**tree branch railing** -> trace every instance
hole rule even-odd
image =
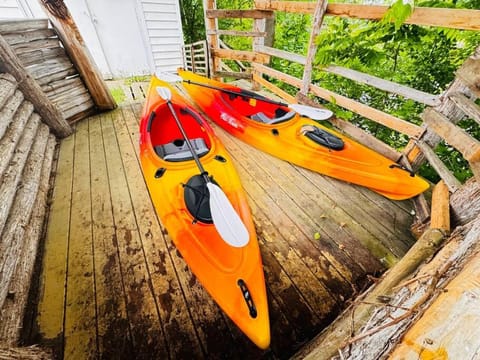
[[[264,79],[264,75],[299,89],[295,100],[312,104],[309,94],[335,104],[409,137],[410,141],[403,153],[399,153],[385,144],[380,146],[379,140],[369,135],[362,135],[363,130],[355,129],[341,121],[334,120],[344,131],[354,136],[361,142],[394,160],[417,169],[425,159],[432,164],[452,192],[459,187],[459,183],[455,181],[432,150],[442,138],[462,138],[466,142],[461,146],[455,146],[469,163],[475,177],[480,180],[480,153],[475,150],[480,148],[479,142],[472,137],[463,137],[463,130],[454,125],[465,114],[480,122],[480,108],[473,102],[479,96],[480,82],[480,65],[480,56],[470,58],[457,73],[457,84],[442,96],[430,94],[413,88],[340,66],[332,65],[315,69],[349,79],[416,102],[433,108],[449,120],[452,124],[448,129],[448,134],[435,127],[424,117],[423,125],[419,126],[344,96],[311,83],[311,73],[314,68],[313,61],[317,48],[314,40],[320,31],[324,16],[337,16],[377,21],[382,19],[389,7],[380,6],[349,4],[327,4],[325,0],[309,2],[262,0],[255,0],[255,8],[250,10],[216,9],[214,0],[205,0],[205,8],[207,20],[207,36],[216,38],[215,42],[209,42],[214,63],[217,67],[213,69],[213,76],[225,76],[229,73],[222,71],[221,59],[226,59],[251,62],[254,87],[264,86],[277,95],[291,101],[293,97],[272,83]],[[282,11],[313,15],[311,34],[307,56],[297,54],[267,46],[265,41],[273,30],[265,27],[265,21],[273,21],[276,11]],[[440,26],[446,28],[480,31],[480,10],[447,9],[415,7],[411,15],[404,23],[425,26]],[[252,36],[252,51],[241,51],[220,49],[219,43],[221,35],[242,36]],[[217,18],[254,18],[253,31],[218,30]],[[273,56],[304,66],[303,79],[297,78],[267,66]],[[230,75],[241,77],[238,72]]]

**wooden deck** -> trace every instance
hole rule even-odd
[[[269,301],[272,342],[269,351],[259,351],[223,314],[191,273],[156,216],[140,168],[138,152],[138,121],[142,103],[130,103],[112,112],[89,118],[76,124],[76,133],[61,142],[52,202],[45,242],[38,298],[38,307],[31,338],[54,347],[56,354],[67,359],[108,358],[117,359],[190,359],[194,358],[229,359],[287,358],[328,324],[367,281],[367,275],[376,274],[404,254],[413,241],[408,229],[412,221],[410,201],[392,202],[370,191],[312,173],[257,151],[215,128],[234,159],[252,208],[263,260]]]

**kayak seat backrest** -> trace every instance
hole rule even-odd
[[[177,139],[172,142],[166,144],[158,145],[154,147],[156,153],[164,160],[173,162],[177,162],[189,160],[193,160],[193,156],[188,147],[187,143],[182,139]],[[200,157],[208,153],[209,149],[206,144],[204,138],[198,138],[194,139],[189,139],[198,157]]]
[[[279,117],[272,118],[268,117],[265,113],[261,112],[259,112],[250,116],[251,119],[265,124],[275,124],[287,121],[291,119],[295,116],[295,112],[294,111],[290,111]]]

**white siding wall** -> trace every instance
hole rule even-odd
[[[181,47],[183,43],[183,35],[178,0],[64,0],[70,11],[94,60],[105,78],[117,78],[135,75],[150,74],[156,71],[173,71],[183,64],[182,59]],[[0,0],[0,19],[31,18],[46,18],[37,0]]]
[[[26,16],[24,12],[22,10],[17,2],[17,0],[0,0],[0,19],[6,19],[25,18]]]
[[[183,35],[178,0],[140,0],[141,11],[144,17],[147,37],[152,56],[153,70],[158,71],[174,71],[183,64],[181,48],[183,44]]]
[[[37,0],[34,1],[30,0],[0,0],[0,19],[4,20],[7,19],[35,18],[46,18]]]

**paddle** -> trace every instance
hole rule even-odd
[[[200,171],[206,182],[209,193],[209,204],[213,222],[219,234],[226,243],[234,247],[243,247],[249,242],[249,234],[247,229],[225,194],[217,185],[212,182],[202,165],[196,152],[187,136],[171,102],[171,90],[165,87],[156,87],[157,92],[162,99],[166,100],[168,108],[172,114],[179,129]]]
[[[298,104],[289,104],[269,99],[262,96],[246,90],[234,91],[211,85],[183,79],[179,76],[174,74],[162,72],[155,74],[158,78],[167,82],[184,82],[224,92],[224,93],[251,98],[273,104],[287,107],[301,115],[308,117],[314,120],[327,120],[333,116],[333,112],[329,110],[316,108],[310,106]]]

